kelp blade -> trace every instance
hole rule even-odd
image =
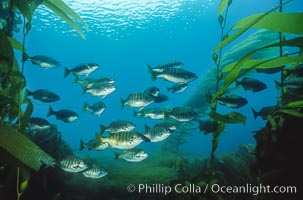
[[[257,28],[272,30],[272,31],[288,33],[295,34],[303,34],[302,22],[303,20],[303,13],[270,13],[252,26],[252,27]],[[261,16],[263,14],[255,14],[240,20],[232,27],[232,29],[236,29],[244,27],[246,23],[247,24],[251,23]]]
[[[0,147],[2,148],[14,157],[19,161],[30,168],[36,171],[38,171],[43,164],[47,166],[52,166],[55,164],[55,160],[29,139],[20,133],[16,131],[17,130],[9,126],[3,126],[1,127],[0,128]]]
[[[214,50],[215,51],[221,48],[222,48],[237,38],[245,32],[255,24],[261,20],[263,18],[281,6],[286,4],[290,2],[291,2],[291,0],[286,2],[281,5],[277,6],[274,8],[263,14],[262,14],[254,20],[249,23],[246,24],[236,32],[228,37],[228,38],[224,40],[215,47]]]
[[[82,24],[83,24],[86,29],[88,29],[88,27],[84,20],[72,9],[61,0],[44,0],[52,4],[58,8],[59,9],[63,11],[64,11],[65,14],[76,20]]]
[[[79,26],[66,14],[65,15],[64,11],[59,8],[55,5],[48,1],[43,1],[43,4],[48,8],[54,12],[70,25],[84,40],[85,38],[84,34],[83,32]]]
[[[220,4],[219,2],[218,11],[218,15],[222,15],[222,14],[226,8],[228,4],[228,1],[230,0],[221,0]]]

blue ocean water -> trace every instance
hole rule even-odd
[[[32,24],[32,28],[26,39],[26,50],[29,55],[46,55],[52,57],[61,62],[62,67],[45,70],[27,62],[24,71],[27,81],[27,89],[32,90],[43,88],[48,89],[60,95],[61,100],[54,103],[48,104],[33,100],[35,109],[33,115],[46,118],[50,104],[55,110],[64,109],[72,109],[81,116],[77,121],[67,124],[57,120],[52,116],[47,119],[52,123],[57,124],[58,130],[62,133],[62,137],[72,148],[77,154],[80,139],[87,141],[95,137],[95,133],[99,131],[99,124],[109,125],[112,121],[122,119],[134,122],[139,132],[143,133],[145,124],[151,126],[159,121],[137,117],[133,117],[133,108],[125,108],[121,110],[120,98],[125,99],[130,92],[142,91],[152,86],[158,86],[161,92],[169,96],[169,100],[163,103],[150,106],[182,106],[195,92],[201,80],[214,65],[212,58],[212,49],[220,41],[220,29],[217,20],[217,9],[219,0],[186,0],[162,1],[158,0],[140,1],[121,0],[117,1],[108,0],[104,1],[70,1],[64,1],[73,8],[88,24],[90,30],[83,30],[87,39],[83,39],[73,31],[67,24],[43,7],[37,9]],[[271,76],[258,74],[258,78],[268,84],[268,89],[259,93],[245,92],[239,88],[238,93],[249,100],[249,104],[237,110],[248,117],[246,125],[228,125],[220,138],[217,155],[232,152],[242,143],[254,143],[252,131],[258,130],[266,123],[259,118],[254,121],[250,106],[258,110],[265,106],[274,105],[276,101],[276,94],[273,81],[278,75]],[[101,67],[89,77],[109,76],[115,79],[116,91],[102,99],[107,108],[99,118],[89,112],[81,113],[84,101],[93,104],[101,99],[83,93],[79,84],[73,84],[73,76],[63,79],[64,67],[71,68],[83,62],[97,62]],[[147,69],[147,63],[153,66],[172,61],[183,61],[185,68],[197,74],[198,79],[190,83],[188,89],[182,94],[168,94],[165,88],[173,84],[159,79],[152,81]],[[245,1],[234,1],[229,12],[227,27],[230,27],[241,18],[255,13],[264,12],[278,5],[279,1],[249,0]],[[181,146],[182,151],[190,152],[203,157],[209,155],[211,148],[211,135],[204,135],[195,129],[187,139],[188,143]],[[290,4],[283,7],[284,11],[302,11],[303,4],[302,0],[296,0]],[[139,145],[150,154],[162,144],[160,143],[147,143]],[[101,152],[88,152],[91,157],[113,156],[112,150],[106,150]],[[226,112],[231,110],[229,108],[219,107],[219,111]],[[16,37],[22,38],[21,31]]]

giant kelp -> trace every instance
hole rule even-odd
[[[4,149],[19,161],[37,172],[44,163],[47,166],[54,166],[55,162],[55,160],[41,149],[34,143],[26,137],[21,134],[18,132],[13,128],[9,126],[4,126],[0,128],[1,135],[0,133],[0,147]]]
[[[25,91],[26,83],[26,79],[23,74],[24,67],[24,63],[26,59],[25,40],[27,35],[31,28],[31,22],[34,11],[39,5],[43,4],[56,13],[68,23],[84,38],[84,34],[76,21],[86,26],[85,22],[71,9],[61,0],[16,0],[11,2],[13,4],[8,3],[6,9],[10,15],[5,20],[4,27],[1,27],[0,32],[0,148],[5,150],[10,155],[7,157],[12,157],[19,161],[19,166],[23,167],[25,166],[35,171],[38,171],[42,165],[53,166],[55,162],[53,158],[46,153],[33,142],[25,136],[23,134],[34,108],[30,100],[26,98]],[[22,43],[13,38],[14,13],[18,9],[23,16],[23,39]],[[23,193],[28,186],[29,178],[21,182],[20,179],[20,167],[17,167],[17,178],[16,185],[17,199],[20,199]],[[19,68],[18,61],[14,53],[14,49],[22,51],[22,69]],[[25,106],[26,110],[22,110]],[[16,122],[16,125],[12,125]]]

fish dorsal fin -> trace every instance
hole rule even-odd
[[[146,125],[144,125],[145,131],[146,133],[150,128],[150,127]]]

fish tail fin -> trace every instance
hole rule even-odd
[[[99,128],[100,126],[100,134],[104,133],[106,128],[106,126],[105,126],[101,124],[100,124]]]
[[[258,112],[253,109],[253,107],[251,107],[252,113],[253,111],[254,119],[256,119],[258,115]]]
[[[119,159],[120,155],[120,153],[116,152],[114,152],[115,158],[115,160]]]
[[[120,100],[121,104],[121,110],[123,110],[125,102],[127,101],[121,98]]]
[[[34,93],[29,90],[27,88],[25,91],[26,96],[25,94],[26,98],[28,96],[32,96],[33,94]]]
[[[89,106],[86,101],[85,103],[84,101],[83,110],[82,108],[82,113],[86,112],[88,110]]]
[[[65,78],[69,75],[71,71],[67,68],[65,66],[64,71],[64,78]]]
[[[155,81],[157,77],[155,72],[153,71],[151,66],[148,64],[147,63],[148,71],[151,75],[151,80],[154,81]]]
[[[142,134],[142,139],[146,142],[151,142],[151,140],[147,137],[143,135]]]
[[[50,105],[49,107],[49,111],[48,109],[47,117],[48,117],[54,114],[55,113],[52,107]]]
[[[275,80],[274,79],[276,89],[281,89],[282,88],[282,84],[279,82]]]
[[[149,126],[145,125],[144,126],[145,131],[144,132],[148,131],[150,128]]]
[[[85,144],[83,140],[81,138],[80,140],[80,146],[79,150],[81,151],[85,148]]]
[[[73,77],[75,77],[73,81],[73,83],[79,83],[80,81],[79,77],[75,74],[75,76]]]

